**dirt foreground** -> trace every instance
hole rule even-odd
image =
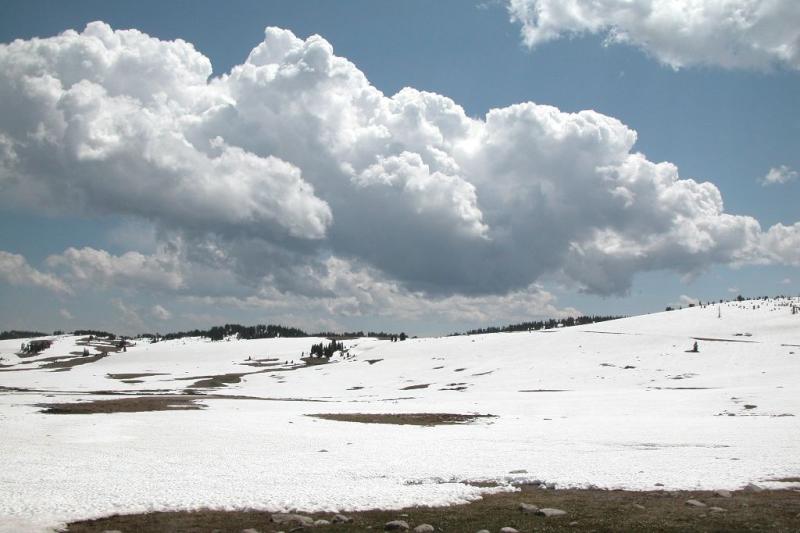
[[[490,495],[469,504],[436,508],[416,507],[393,511],[378,510],[344,514],[353,519],[352,523],[315,526],[314,530],[327,532],[384,531],[386,522],[403,519],[412,529],[422,524],[431,524],[437,532],[474,533],[482,529],[495,533],[504,527],[511,527],[522,533],[567,531],[622,532],[678,532],[693,531],[716,532],[759,531],[800,532],[800,493],[796,490],[773,490],[758,492],[736,491],[726,497],[710,491],[653,491],[643,492],[600,490],[547,490],[523,485],[519,491]],[[203,510],[191,512],[160,512],[132,515],[117,515],[96,520],[76,522],[69,525],[68,532],[97,532],[116,530],[123,532],[239,532],[251,528],[259,532],[300,531],[305,529],[273,523],[271,513],[255,511],[222,511]],[[523,511],[521,503],[538,507],[564,510],[566,514],[554,517],[537,515],[531,507]],[[315,519],[333,520],[333,513],[300,513]],[[704,506],[692,505],[688,500],[693,500]]]

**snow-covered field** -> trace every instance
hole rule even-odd
[[[31,359],[15,356],[23,340],[0,341],[0,518],[0,531],[44,530],[72,520],[125,512],[201,508],[327,511],[401,507],[415,504],[442,505],[469,500],[494,490],[461,482],[492,479],[501,483],[540,480],[562,486],[655,489],[739,488],[750,482],[769,487],[790,486],[775,479],[800,476],[800,314],[791,315],[790,300],[768,300],[699,307],[551,331],[418,339],[394,343],[365,338],[345,342],[349,354],[335,356],[329,364],[298,368],[299,358],[318,338],[213,341],[190,339],[138,345],[92,362],[64,369],[43,367],[76,350],[78,337],[58,337],[51,348]],[[81,415],[45,415],[36,404],[119,398],[94,391],[140,394],[183,391],[206,376],[242,374],[240,382],[202,392],[240,398],[202,399],[205,409]],[[328,421],[304,414],[337,413],[476,413],[497,415],[468,424],[424,427]],[[698,337],[700,353],[686,353]]]

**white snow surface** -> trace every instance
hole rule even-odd
[[[790,304],[800,305],[800,299],[773,299],[717,304],[556,330],[387,341],[365,338],[344,341],[349,352],[335,355],[328,364],[300,368],[300,357],[319,338],[210,341],[196,338],[154,343],[140,341],[128,350],[61,371],[39,367],[82,348],[74,336],[54,337],[54,346],[33,358],[15,356],[24,340],[0,341],[0,531],[45,531],[75,520],[120,513],[203,508],[320,511],[345,511],[465,502],[495,490],[514,490],[510,483],[539,480],[565,487],[590,486],[633,489],[737,489],[752,481],[766,487],[790,486],[776,479],[800,476],[800,314],[792,315]],[[241,382],[198,392],[239,398],[201,400],[202,410],[74,415],[43,414],[37,404],[82,401],[166,392],[183,392],[202,377],[242,372]],[[340,413],[475,413],[496,415],[467,424],[426,427],[328,421],[305,414]],[[502,488],[484,488],[462,482],[498,480]],[[277,359],[260,368],[246,365],[257,359]],[[125,381],[111,374],[150,374]],[[699,353],[686,352],[698,337]]]

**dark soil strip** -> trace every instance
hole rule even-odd
[[[133,412],[163,411],[170,410],[196,410],[205,408],[207,406],[194,402],[204,397],[193,395],[165,395],[163,396],[153,396],[100,400],[84,402],[41,404],[36,405],[43,408],[41,412],[48,414],[87,414]]]
[[[107,377],[111,379],[124,380],[128,380],[137,379],[142,377],[170,375],[166,373],[108,373]]]
[[[399,390],[408,390],[425,389],[429,387],[429,384],[419,384],[417,385],[412,385],[405,387],[404,387]]]
[[[311,414],[307,416],[336,421],[366,423],[427,426],[460,424],[474,421],[484,418],[491,418],[496,415],[473,415],[442,413],[410,413],[390,414],[350,413],[335,413],[331,414]]]
[[[759,343],[759,341],[746,340],[734,339],[710,338],[702,337],[691,337],[691,339],[702,341],[719,342],[723,342],[746,343]]]
[[[95,356],[77,357],[62,360],[54,361],[38,367],[40,369],[57,369],[68,370],[73,367],[91,363],[98,361],[105,357],[108,354],[104,353]]]
[[[577,490],[542,490],[523,486],[521,492],[510,492],[490,495],[469,504],[440,507],[414,507],[390,511],[378,510],[345,514],[355,519],[352,524],[335,524],[321,528],[328,533],[340,533],[370,530],[382,532],[387,521],[402,519],[413,527],[423,523],[432,524],[438,531],[468,533],[483,529],[495,532],[504,527],[512,527],[524,533],[535,531],[552,532],[594,531],[601,532],[659,532],[674,533],[690,531],[724,532],[753,531],[795,532],[800,530],[800,499],[798,493],[790,491],[766,491],[758,493],[734,492],[732,499],[721,498],[710,492],[693,492]],[[141,532],[206,532],[237,533],[250,528],[266,533],[289,530],[272,522],[270,513],[256,511],[221,511],[201,510],[190,512],[162,512],[128,515],[120,515],[68,524],[68,533],[86,533],[113,530]],[[556,508],[566,511],[566,517],[550,518],[523,513],[518,506],[524,502],[543,508]],[[689,499],[695,499],[707,504],[707,508],[693,508],[684,503]],[[331,513],[313,513],[312,518],[332,520]],[[708,507],[721,507],[725,512],[710,512]]]

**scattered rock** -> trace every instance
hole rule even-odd
[[[432,525],[428,524],[421,524],[417,526],[412,530],[416,533],[434,533],[435,529]]]
[[[695,499],[689,499],[684,503],[688,506],[701,508],[706,507],[706,504]]]
[[[574,527],[578,526],[579,524],[579,522],[577,521],[573,521],[569,523],[569,526]]]
[[[516,470],[513,470],[508,473],[510,474],[524,474],[528,473],[528,471],[524,469],[520,469]]]
[[[640,504],[635,503],[631,505],[633,507],[640,510],[645,510],[646,508],[645,506]]]
[[[394,520],[386,523],[384,526],[384,531],[409,531],[409,526],[407,522],[402,520]]]
[[[260,531],[256,529],[252,528],[248,528],[241,531],[241,533],[260,533]]]
[[[752,483],[749,483],[742,489],[746,492],[761,492],[765,490],[765,489],[759,486]]]
[[[551,490],[555,490],[556,488],[556,487],[555,483],[548,483],[545,485],[546,489]]]
[[[547,517],[557,517],[567,515],[566,511],[558,509],[552,508],[541,508],[536,514]]]
[[[726,512],[728,510],[717,506],[712,506],[708,508],[709,511],[713,513]]]
[[[654,486],[662,487],[665,485],[662,483],[655,483]]]
[[[281,525],[286,525],[306,527],[312,527],[314,524],[314,520],[310,517],[298,514],[276,513],[271,516],[272,522]]]
[[[757,408],[757,405],[749,404],[745,404],[743,407],[748,410],[754,409]]]
[[[723,498],[731,498],[732,496],[730,492],[726,490],[718,490],[716,491],[715,492],[715,496],[716,495]]]
[[[524,503],[520,503],[519,506],[519,510],[527,514],[536,514],[539,510],[540,509],[536,506],[531,504]]]
[[[518,533],[520,532],[516,529],[512,527],[504,527],[499,530],[499,533]]]
[[[333,524],[342,523],[351,523],[353,522],[353,518],[340,514],[336,514],[332,519]]]
[[[314,526],[316,527],[323,526],[331,525],[331,522],[327,520],[323,519],[319,519],[314,522]]]
[[[491,533],[491,532],[485,529],[481,529],[483,530],[480,530],[476,533]]]

